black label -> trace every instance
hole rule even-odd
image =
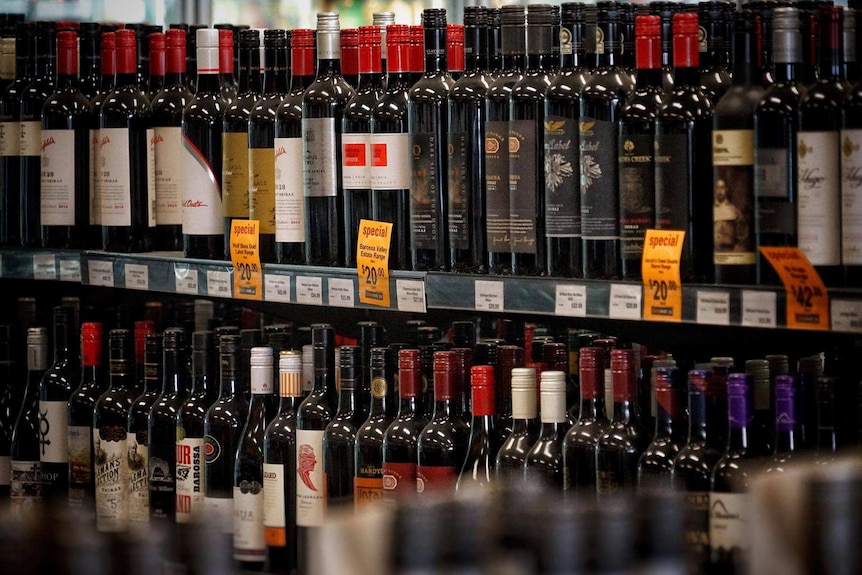
[[[581,193],[582,236],[586,239],[616,239],[619,234],[618,225],[619,221],[618,204],[618,169],[616,123],[583,117],[579,124],[580,144]]]
[[[489,252],[506,253],[511,251],[510,230],[509,169],[508,140],[508,121],[488,121],[485,125],[485,133],[484,150],[485,156],[486,210],[487,242]]]
[[[545,200],[545,215],[546,235],[550,237],[577,237],[581,234],[579,176],[579,157],[577,125],[576,121],[557,116],[548,116],[545,120],[544,140]]]
[[[654,137],[648,134],[622,135],[619,139],[620,230],[622,241],[622,254],[624,258],[639,257],[642,252],[646,230],[654,226],[655,214],[655,186],[653,152],[654,148]]]
[[[448,220],[450,247],[456,249],[465,250],[469,248],[469,205],[470,195],[467,185],[467,173],[468,135],[463,132],[449,132],[448,137],[448,198],[449,203]]]
[[[410,138],[412,162],[411,167],[412,184],[411,197],[411,208],[410,212],[412,244],[414,249],[437,249],[437,241],[440,231],[437,224],[439,208],[436,201],[439,195],[437,188],[437,182],[439,166],[435,159],[441,156],[440,144],[434,134],[411,134]]]
[[[689,153],[688,136],[684,134],[656,135],[655,168],[655,188],[657,211],[657,227],[663,229],[687,230],[689,221],[688,176],[691,158]]]
[[[532,120],[511,120],[509,126],[509,175],[511,218],[510,226],[512,242],[511,252],[536,254],[536,194],[538,183],[536,179],[536,123]]]

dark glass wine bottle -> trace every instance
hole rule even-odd
[[[101,246],[100,238],[89,226],[90,202],[90,150],[89,139],[94,120],[90,101],[78,90],[78,52],[77,35],[73,32],[65,31],[57,34],[57,77],[56,90],[45,100],[41,113],[41,160],[39,221],[41,226],[41,243],[43,247],[65,249],[97,248]]]
[[[425,71],[408,92],[408,115],[411,156],[411,200],[410,204],[412,268],[417,271],[444,270],[448,267],[448,166],[446,149],[448,118],[448,97],[454,82],[448,71],[447,60],[447,31],[446,10],[441,8],[428,8],[423,10],[422,23],[424,27]]]
[[[101,49],[100,24],[96,22],[81,22],[78,28],[80,55],[80,63],[78,87],[80,91],[88,101],[92,101],[99,91],[101,80],[101,68],[100,61]]]
[[[155,159],[156,227],[154,238],[154,249],[167,251],[182,251],[182,200],[183,170],[181,161],[183,148],[182,119],[183,111],[193,98],[185,81],[185,31],[173,29],[167,31],[165,39],[165,85],[152,100],[154,133],[155,137],[154,150]]]
[[[263,484],[265,496],[273,503],[264,505],[264,532],[267,549],[266,568],[268,572],[280,575],[289,575],[296,568],[296,502],[296,465],[297,461],[296,426],[296,412],[302,400],[302,377],[301,352],[294,350],[284,350],[279,355],[279,412],[267,427],[264,436]]]
[[[862,282],[862,244],[859,240],[862,236],[862,197],[860,197],[860,175],[862,175],[858,152],[862,135],[862,83],[858,79],[848,91],[843,104],[841,130],[841,231],[842,235],[841,252],[846,285],[857,286]],[[860,18],[860,7],[856,7],[856,17]],[[857,42],[857,48],[862,47],[862,42]]]
[[[496,455],[495,466],[497,480],[518,484],[524,479],[524,462],[528,453],[538,438],[539,430],[539,425],[537,401],[536,377],[535,368],[516,367],[511,370],[512,416],[512,430],[503,441],[499,450]]]
[[[248,169],[249,219],[258,220],[259,242],[258,246],[260,261],[273,264],[276,260],[276,186],[274,152],[276,111],[288,92],[287,79],[288,67],[287,56],[288,40],[286,31],[281,29],[264,30],[264,78],[261,96],[250,111],[248,127]]]
[[[681,281],[708,281],[712,278],[714,266],[709,262],[713,247],[711,211],[712,198],[701,192],[712,188],[712,139],[713,105],[707,94],[700,86],[697,14],[680,13],[673,16],[674,41],[678,47],[674,52],[674,86],[668,93],[656,121],[655,158],[656,228],[686,231],[681,259]]]
[[[344,211],[342,172],[342,133],[345,107],[355,91],[344,79],[341,72],[339,30],[339,15],[333,12],[322,12],[317,15],[317,67],[315,79],[302,96],[302,116],[303,164],[305,207],[305,263],[310,265],[341,266],[345,263]]]
[[[455,490],[467,492],[474,489],[488,488],[495,482],[495,458],[500,448],[499,437],[495,430],[496,425],[494,392],[495,386],[493,365],[474,365],[470,371],[470,378],[472,417],[465,459],[458,465],[460,470],[455,485]]]
[[[619,158],[619,189],[621,274],[624,279],[641,280],[641,262],[646,231],[655,227],[655,121],[665,97],[663,86],[661,62],[661,23],[659,15],[642,15],[635,18],[636,75],[635,88],[621,108],[618,142]]]
[[[728,22],[726,18],[726,10],[727,2],[723,0],[705,0],[697,4],[698,23],[704,34],[703,39],[699,38],[700,86],[708,95],[713,102],[717,102],[731,85],[731,75],[723,59],[725,46],[731,43],[732,22]]]
[[[566,375],[564,371],[542,371],[540,383],[540,410],[541,429],[537,439],[526,455],[524,463],[524,475],[528,484],[538,482],[546,488],[555,491],[562,491],[564,485],[563,442],[569,427],[567,421],[566,390]]]
[[[410,187],[410,154],[408,130],[408,91],[411,86],[409,59],[409,26],[392,24],[386,30],[387,77],[386,86],[373,108],[371,118],[371,158],[372,216],[374,220],[393,223],[390,243],[389,260],[390,269],[411,269]]]
[[[687,441],[687,431],[685,411],[685,381],[680,370],[670,366],[662,367],[656,366],[654,379],[655,399],[655,429],[652,440],[638,461],[637,480],[639,491],[648,493],[657,490],[671,488],[671,476],[674,459]]]
[[[148,78],[145,93],[152,103],[155,97],[165,85],[165,74],[166,52],[165,35],[162,31],[148,33],[147,41],[149,52]]]
[[[183,251],[185,257],[203,259],[223,259],[225,255],[224,214],[222,199],[222,144],[223,116],[226,105],[221,92],[219,71],[218,30],[207,28],[197,30],[197,83],[194,97],[184,110],[182,117],[183,149],[183,192],[182,207]]]
[[[364,386],[365,375],[361,367],[361,347],[343,345],[338,348],[339,352],[339,392],[338,409],[333,419],[326,427],[323,440],[323,465],[326,478],[326,487],[327,508],[335,511],[353,508],[354,501],[355,443],[357,431],[365,421],[367,414],[363,414],[357,403],[357,395]]]
[[[600,1],[597,5],[597,33],[595,69],[582,93],[580,104],[580,118],[581,210],[583,266],[584,277],[608,279],[619,277],[620,255],[618,190],[619,182],[617,132],[622,106],[632,87],[631,78],[621,66],[619,21],[621,9],[617,1]]]

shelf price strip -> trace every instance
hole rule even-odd
[[[359,227],[356,258],[359,281],[359,299],[363,304],[390,308],[389,268],[388,264],[392,227],[392,223],[361,219]]]
[[[233,292],[234,298],[263,301],[263,277],[259,253],[259,220],[235,220],[231,223],[230,242],[230,251],[234,272]]]
[[[676,230],[663,230],[647,229],[642,257],[642,273],[644,292],[643,319],[678,322],[682,320],[682,289],[680,271],[680,262],[685,232]]]
[[[824,283],[815,269],[801,251],[794,247],[767,247],[761,246],[760,251],[776,271],[783,282],[786,292],[786,324],[788,328],[823,330],[828,330],[830,323],[830,310],[828,293]]]

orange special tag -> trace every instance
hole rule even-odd
[[[680,322],[682,318],[682,291],[680,271],[680,263],[685,231],[647,229],[641,261],[644,290],[643,319]]]
[[[262,273],[259,254],[259,220],[233,220],[231,224],[230,241],[231,260],[234,268],[233,280],[233,297],[240,299],[263,300]]]
[[[390,306],[389,270],[388,265],[392,223],[361,219],[359,227],[356,258],[359,281],[359,300],[365,304],[386,307]]]
[[[785,287],[786,293],[786,324],[788,328],[828,330],[830,324],[828,291],[818,273],[799,249],[795,247],[759,247],[760,251],[779,275]]]

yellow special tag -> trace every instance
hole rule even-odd
[[[680,271],[680,263],[685,231],[647,229],[642,257],[642,274],[644,289],[643,319],[680,322],[682,318],[682,291]]]
[[[357,269],[359,280],[359,297],[361,303],[389,308],[390,304],[389,272],[388,265],[392,223],[368,220],[364,219],[360,221],[357,245]]]
[[[829,297],[826,287],[816,270],[801,251],[794,247],[760,247],[760,251],[779,275],[786,289],[786,324],[788,328],[825,330],[829,329],[830,316]]]
[[[233,294],[236,299],[263,300],[263,291],[262,272],[259,254],[259,220],[233,220],[231,224],[230,243],[231,260],[234,268]]]

